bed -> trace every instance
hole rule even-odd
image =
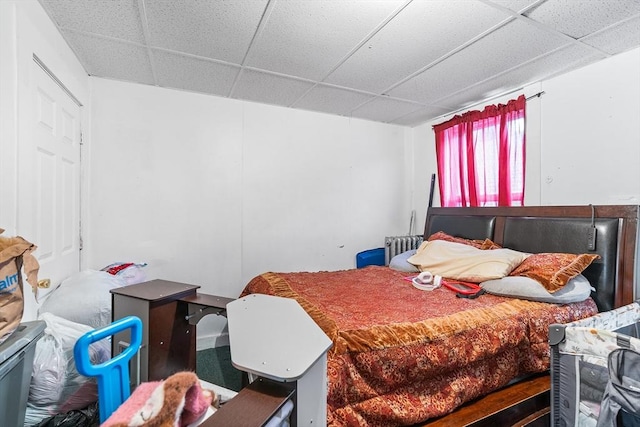
[[[488,239],[500,246],[525,253],[565,253],[598,255],[582,273],[595,290],[586,300],[569,304],[551,304],[486,294],[474,299],[460,298],[452,291],[443,287],[427,292],[417,289],[407,282],[405,273],[378,266],[335,272],[264,273],[249,281],[242,294],[262,293],[295,299],[334,342],[327,363],[328,379],[327,424],[334,426],[358,425],[365,426],[414,425],[443,417],[469,402],[516,385],[532,375],[548,372],[549,364],[548,326],[554,323],[566,323],[631,303],[638,294],[638,244],[638,206],[594,206],[483,208],[429,208],[424,233],[425,240],[438,231],[452,236],[481,241]]]

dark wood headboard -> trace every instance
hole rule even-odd
[[[588,205],[581,206],[490,207],[482,208],[445,208],[433,207],[428,210],[424,234],[425,239],[434,232],[442,231],[455,236],[477,239],[489,238],[505,247],[529,253],[551,252],[582,253],[597,253],[601,258],[593,263],[583,272],[596,290],[592,295],[601,312],[628,304],[640,297],[639,267],[638,224],[640,205]],[[594,226],[596,230],[595,248],[589,246],[589,234]]]

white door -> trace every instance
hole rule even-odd
[[[80,188],[81,108],[63,88],[62,82],[54,80],[37,62],[31,61],[29,84],[19,96],[20,132],[18,154],[18,195],[17,224],[18,234],[36,245],[38,249],[34,253],[40,264],[39,279],[49,278],[54,285],[80,269]]]

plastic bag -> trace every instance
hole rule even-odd
[[[127,285],[137,284],[146,281],[146,274],[143,268],[148,265],[145,263],[118,262],[109,265],[100,270],[115,276],[121,277],[125,280]]]
[[[39,308],[39,313],[50,313],[70,321],[96,328],[100,328],[110,324],[112,315],[111,298],[110,290],[121,287],[126,286],[126,282],[123,278],[101,271],[85,270],[74,274],[63,281],[58,288],[49,295]]]
[[[89,405],[87,408],[79,410],[74,410],[64,414],[59,414],[45,419],[38,423],[35,427],[99,427],[99,412],[97,403]]]
[[[85,408],[98,400],[97,386],[94,378],[88,378],[80,375],[77,371],[73,354],[73,348],[78,338],[94,328],[70,321],[49,313],[44,313],[39,317],[47,323],[43,336],[36,345],[32,374],[25,418],[25,425],[34,425],[46,418],[71,411]],[[89,352],[91,363],[96,364],[102,363],[110,359],[110,340],[103,340],[92,344]]]

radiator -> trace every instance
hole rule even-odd
[[[385,237],[385,265],[389,265],[390,261],[394,256],[413,249],[417,249],[423,240],[423,235],[407,235],[405,236],[391,236]]]

